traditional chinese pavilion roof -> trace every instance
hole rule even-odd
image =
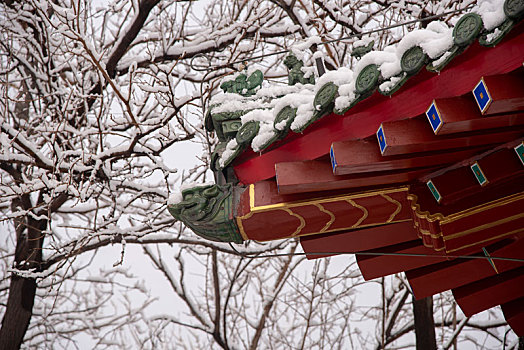
[[[448,28],[444,23],[436,21],[428,24],[427,28],[410,32],[395,46],[390,46],[381,51],[372,51],[363,55],[353,71],[345,67],[325,73],[314,85],[312,78],[297,78],[302,63],[297,67],[291,62],[286,65],[290,68],[290,86],[270,86],[257,89],[257,85],[262,83],[262,75],[260,71],[249,74],[240,73],[221,84],[226,93],[213,97],[206,119],[207,131],[215,131],[220,141],[215,151],[212,167],[222,170],[231,164],[235,165],[260,153],[264,153],[292,139],[298,138],[320,119],[333,114],[350,117],[363,101],[372,97],[380,101],[375,91],[384,96],[394,95],[411,79],[416,79],[420,76],[427,80],[429,72],[438,75],[474,42],[486,47],[492,47],[498,44],[520,20],[522,9],[510,0],[503,5],[501,1],[496,7],[485,3],[462,17],[453,28]],[[244,183],[254,182],[251,178],[246,178],[236,169],[240,181]],[[369,136],[369,132],[358,137]],[[411,117],[407,113],[402,117]]]
[[[509,324],[519,336],[524,336],[524,54],[523,1],[508,0],[481,5],[461,18],[452,30],[437,22],[405,36],[397,46],[364,54],[366,47],[356,51],[362,56],[354,71],[344,68],[325,73],[314,84],[299,60],[291,56],[285,63],[290,70],[290,83],[295,85],[260,88],[263,77],[260,71],[236,74],[221,85],[226,92],[213,98],[206,120],[206,129],[216,132],[219,142],[211,161],[217,184],[200,186],[185,190],[167,206],[171,213],[202,237],[217,241],[239,243],[246,240],[266,241],[297,236],[309,259],[341,253],[356,253],[358,265],[366,280],[404,271],[417,299],[450,289],[466,316],[500,305]]]

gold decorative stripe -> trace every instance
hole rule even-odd
[[[408,194],[407,197],[408,201],[411,201],[411,208],[412,210],[418,218],[423,219],[429,222],[433,222],[438,220],[442,220],[446,217],[440,213],[431,214],[429,211],[421,211],[420,206],[417,202],[419,197],[413,194]]]
[[[320,204],[315,204],[315,205],[320,211],[329,215],[330,217],[330,219],[326,224],[320,231],[320,233],[322,233],[326,232],[335,220],[336,219],[335,215],[331,212],[327,210]]]
[[[362,210],[363,211],[363,215],[362,216],[355,224],[351,226],[351,228],[355,228],[359,226],[368,216],[369,215],[368,210],[364,207],[358,204],[352,200],[350,199],[346,199],[347,202],[353,206]]]
[[[285,202],[279,203],[260,206],[255,206],[255,198],[254,183],[250,187],[250,211],[260,212],[275,209],[291,208],[294,207],[308,205],[312,205],[331,202],[338,201],[350,200],[384,194],[403,192],[405,192],[410,188],[407,186],[402,186],[402,187],[379,190],[363,192],[359,193],[338,196],[324,197],[293,202]]]
[[[236,218],[237,224],[237,225],[239,229],[241,235],[244,240],[249,240],[248,236],[247,235],[243,226],[242,219],[243,218],[238,217]]]
[[[488,203],[479,205],[470,209],[455,213],[448,216],[440,223],[444,224],[455,221],[464,217],[470,216],[490,209],[512,203],[519,200],[524,199],[524,192],[516,194],[499,199]]]
[[[445,246],[444,246],[440,248],[436,248],[432,245],[430,244],[426,244],[422,239],[422,243],[426,248],[430,248],[436,251],[443,251],[445,248]],[[435,255],[435,257],[438,257],[445,258],[445,256]]]
[[[524,213],[519,214],[508,217],[495,221],[485,224],[474,227],[470,229],[442,237],[445,241],[452,240],[464,236],[480,231],[494,227],[500,225],[522,218],[524,218]]]
[[[289,214],[293,216],[298,218],[300,220],[300,224],[299,226],[291,236],[292,237],[294,237],[298,235],[306,225],[305,219],[301,216],[295,213],[290,209],[285,208],[281,210],[283,210],[287,212]]]
[[[419,228],[416,229],[420,232],[420,233],[424,235],[429,236],[434,239],[438,239],[442,237],[442,232],[436,233],[438,234],[431,233],[431,231],[425,229]]]
[[[254,184],[250,184],[249,188],[250,204],[250,209],[252,212],[254,207],[255,209],[255,195]]]
[[[447,253],[450,253],[473,246],[485,243],[491,241],[508,236],[522,232],[524,232],[524,228],[520,228],[503,234],[480,241],[479,241],[469,244],[450,250],[446,250]]]
[[[398,201],[385,194],[379,194],[388,201],[396,205],[397,207],[395,211],[391,214],[389,218],[386,222],[388,223],[392,221],[400,212],[402,208],[402,204]]]
[[[407,195],[408,200],[411,201],[411,208],[414,212],[416,216],[429,222],[440,221],[440,224],[446,224],[460,219],[466,217],[497,207],[512,203],[519,200],[524,199],[524,192],[515,194],[490,202],[486,203],[445,216],[440,213],[436,213],[432,214],[427,211],[422,211],[419,204],[417,203],[418,199],[417,195],[411,194]]]

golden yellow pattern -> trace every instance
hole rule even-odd
[[[385,194],[379,194],[388,201],[396,205],[397,207],[395,211],[391,214],[389,218],[386,222],[389,223],[393,221],[396,216],[402,209],[402,204],[398,201]]]
[[[315,205],[320,211],[329,215],[330,217],[330,219],[326,224],[320,231],[320,233],[323,233],[327,231],[331,225],[335,220],[336,219],[335,215],[331,212],[327,210],[320,204],[315,204]]]
[[[401,211],[401,203],[400,203],[387,195],[393,193],[405,192],[410,188],[406,186],[375,191],[370,191],[347,195],[336,196],[313,199],[308,200],[260,206],[255,206],[255,195],[254,184],[249,186],[250,204],[250,212],[243,216],[236,217],[237,225],[242,236],[246,241],[248,238],[243,225],[243,221],[251,218],[254,214],[274,210],[281,210],[285,211],[290,215],[296,217],[300,220],[300,225],[290,237],[299,235],[306,225],[305,219],[301,216],[293,212],[291,208],[309,205],[315,205],[320,211],[329,215],[330,219],[322,229],[318,232],[312,232],[304,235],[312,235],[322,233],[341,231],[358,227],[361,228],[381,225],[383,223],[375,223],[363,225],[361,224],[369,215],[368,210],[364,207],[356,203],[353,199],[364,198],[376,195],[380,195],[387,200],[397,205],[397,207],[386,223],[397,222],[401,222],[410,221],[411,219],[398,220],[393,221],[396,216]],[[343,227],[329,230],[331,226],[336,219],[335,215],[324,207],[321,203],[332,203],[330,202],[345,201],[362,211],[362,215],[357,222],[350,227]]]
[[[355,228],[359,226],[368,216],[369,215],[368,210],[364,207],[360,205],[357,204],[357,203],[350,199],[346,199],[346,201],[354,207],[358,208],[363,211],[363,215],[362,216],[356,223],[351,226],[351,228]]]

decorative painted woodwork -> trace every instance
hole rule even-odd
[[[513,181],[524,175],[524,169],[520,163],[519,158],[513,149],[515,145],[522,144],[522,139],[517,139],[475,156],[454,165],[441,169],[422,178],[426,182],[431,181],[432,192],[434,195],[432,188],[436,189],[439,194],[439,198],[437,202],[445,204],[450,203],[471,196],[478,195],[479,186],[503,184]]]
[[[489,181],[482,170],[478,162],[476,162],[470,166],[471,169],[475,177],[481,186],[484,186],[488,184],[490,182]]]
[[[368,280],[406,271],[424,266],[438,263],[447,260],[444,252],[435,251],[434,249],[425,247],[419,239],[411,241],[371,250],[364,251],[367,253],[376,253],[376,255],[366,255],[356,254],[358,266],[365,280]],[[423,255],[425,256],[409,256],[409,254]]]
[[[475,259],[464,259],[460,258],[412,270],[406,271],[406,276],[409,282],[415,297],[419,299],[449,290],[461,286],[519,267],[524,266],[524,263],[506,260],[492,260],[496,270],[491,265],[487,259],[473,258]],[[490,255],[503,258],[518,258],[524,250],[524,234],[519,234],[513,239],[506,239],[499,242],[486,248]],[[478,256],[483,254],[478,250],[474,255]]]
[[[455,298],[463,313],[467,316],[471,316],[475,314],[501,304],[508,303],[514,300],[518,299],[524,295],[524,266],[507,271],[454,289],[452,291]]]
[[[411,241],[417,239],[417,233],[414,229],[411,221],[403,221],[405,222],[392,223],[379,226],[374,226],[366,228],[356,229],[346,232],[322,234],[309,236],[304,236],[300,237],[300,243],[308,259],[314,259],[343,253],[364,251],[388,246]],[[331,254],[322,254],[327,252]]]
[[[315,122],[301,134],[290,133],[281,141],[273,145],[271,149],[261,154],[247,150],[237,158],[233,165],[237,176],[240,181],[247,184],[270,178],[275,175],[275,164],[281,162],[308,160],[316,159],[329,153],[332,142],[354,139],[363,139],[375,134],[381,123],[387,120],[397,120],[414,117],[423,114],[434,99],[462,95],[470,92],[482,76],[507,73],[522,66],[522,45],[524,45],[524,35],[518,35],[519,29],[523,27],[522,22],[495,47],[486,48],[474,43],[465,52],[458,56],[437,75],[422,70],[412,78],[390,98],[377,93],[358,103],[342,117],[332,114]]]
[[[445,135],[435,135],[426,121],[421,118],[413,118],[390,122],[382,123],[377,132],[377,135],[381,153],[388,156],[393,155],[407,154],[452,149],[497,144],[508,142],[524,135],[524,126],[518,126],[485,130],[479,130],[471,132]]]
[[[243,238],[264,241],[283,238],[349,230],[411,220],[409,210],[406,204],[407,187],[392,188],[358,193],[338,194],[325,197],[312,194],[294,195],[282,195],[278,193],[275,182],[267,181],[250,185],[248,190],[241,196],[236,221]]]
[[[428,180],[426,183],[427,186],[434,198],[435,198],[436,202],[440,204],[442,197],[440,193],[434,184],[432,180]]]
[[[411,47],[400,58],[401,72],[385,80],[377,64],[367,64],[355,79],[355,96],[338,110],[334,110],[335,100],[339,95],[338,85],[332,82],[315,87],[316,95],[311,100],[314,113],[300,129],[290,127],[301,109],[294,105],[269,104],[264,93],[254,95],[261,73],[248,77],[241,74],[223,86],[226,91],[242,94],[239,101],[247,110],[231,111],[228,101],[210,107],[205,123],[207,131],[215,131],[220,142],[212,154],[211,165],[220,184],[230,182],[225,186],[208,186],[183,191],[182,202],[168,206],[171,213],[201,236],[213,240],[239,243],[248,239],[264,241],[298,236],[309,259],[340,253],[357,252],[357,261],[365,280],[405,271],[417,298],[453,288],[459,303],[467,315],[502,303],[506,318],[516,330],[523,321],[524,310],[514,303],[523,299],[524,267],[521,262],[496,260],[496,256],[522,258],[524,241],[524,90],[522,61],[524,46],[522,0],[506,0],[504,10],[508,18],[496,28],[486,31],[478,14],[465,14],[453,29],[453,46],[440,57],[430,59],[419,46]],[[290,85],[314,83],[302,75],[302,62],[291,56],[286,59]],[[272,121],[242,121],[241,117],[254,108],[267,114],[274,105],[280,106]],[[272,134],[255,154],[249,146],[253,138],[271,129]],[[455,259],[454,255],[484,254],[485,259]],[[520,312],[510,313],[507,304]],[[299,86],[282,91],[298,91]]]
[[[523,165],[524,165],[524,142],[521,143],[514,147],[514,149],[516,153]]]
[[[487,117],[483,117],[478,108],[473,97],[469,94],[464,96],[439,99],[434,100],[426,112],[426,116],[433,131],[436,135],[440,135],[488,129],[493,129],[524,124],[524,113],[505,113],[505,114]],[[519,110],[515,109],[511,111],[507,110],[504,112],[514,112]]]
[[[168,210],[176,219],[181,221],[198,235],[202,237],[213,241],[241,243],[243,241],[233,219],[233,205],[232,200],[233,190],[232,185],[228,184],[224,186],[214,185],[190,188],[182,191],[183,200],[176,204],[168,205]]]
[[[435,170],[435,167],[396,170],[379,172],[362,173],[338,176],[333,174],[330,162],[326,161],[306,161],[302,162],[294,162],[280,163],[276,164],[276,177],[279,193],[284,194],[298,193],[320,191],[343,190],[376,186],[384,187],[390,185],[404,183],[414,180]]]
[[[478,206],[469,208],[444,215],[440,212],[432,212],[426,211],[417,202],[418,197],[414,195],[407,195],[411,202],[412,216],[414,224],[424,244],[438,251],[443,250],[448,253],[462,252],[465,248],[480,247],[488,245],[524,231],[524,213],[522,209],[524,205],[524,192],[492,201],[483,203]]]
[[[371,141],[361,140],[352,140],[348,141],[334,142],[331,146],[330,157],[333,173],[336,175],[342,175],[394,170],[438,166],[442,166],[447,164],[451,164],[479,153],[486,149],[485,147],[477,148],[471,148],[460,150],[449,150],[394,156],[382,156],[375,140]]]
[[[483,115],[490,115],[500,113],[504,113],[524,110],[524,73],[520,70],[514,73],[503,74],[486,76],[481,79],[472,91],[474,97],[478,108]]]

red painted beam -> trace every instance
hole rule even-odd
[[[505,113],[515,111],[524,110],[524,75],[521,69],[520,71],[514,73],[485,76],[482,79],[490,97],[490,102],[483,114],[488,115],[500,113]]]
[[[410,220],[410,209],[406,201],[407,186],[354,193],[330,193],[323,192],[320,198],[318,194],[290,195],[282,195],[277,193],[274,182],[264,181],[250,186],[241,196],[235,212],[235,219],[243,238],[261,241],[265,241],[293,237],[334,232],[345,232],[356,229],[406,221]]]
[[[376,93],[350,110],[342,117],[331,114],[316,122],[301,135],[291,133],[273,148],[262,155],[252,152],[246,152],[234,163],[234,170],[239,180],[246,184],[274,177],[275,163],[316,159],[328,153],[332,142],[354,139],[363,139],[374,134],[382,122],[410,118],[423,114],[434,99],[462,95],[472,90],[482,76],[507,73],[521,67],[524,48],[524,24],[520,23],[500,44],[493,48],[487,48],[474,43],[462,54],[454,59],[440,74],[433,74],[423,70],[409,81],[390,98]]]
[[[458,288],[453,289],[453,294],[458,304],[465,315],[470,316],[498,305],[511,302],[524,296],[524,267],[520,267],[503,273],[480,280]]]
[[[517,299],[502,305],[501,306],[504,316],[506,320],[515,333],[520,337],[524,337],[524,297]]]
[[[427,121],[421,118],[414,118],[390,122],[383,123],[382,128],[386,142],[386,146],[382,154],[386,156],[443,150],[499,144],[507,142],[518,138],[524,135],[524,126],[476,131],[472,132],[444,135],[435,135]]]
[[[424,181],[431,180],[439,192],[442,198],[441,204],[451,203],[469,196],[478,195],[482,192],[484,188],[490,187],[501,183],[514,181],[524,174],[524,168],[514,149],[514,147],[522,142],[521,138],[515,140],[473,157],[466,159],[461,162],[428,175],[423,178]],[[476,163],[484,178],[487,182],[480,183],[470,166]]]
[[[342,175],[382,171],[388,171],[402,169],[426,167],[441,165],[451,164],[472,156],[486,149],[484,147],[463,150],[441,151],[394,156],[382,156],[376,141],[353,140],[347,141],[334,142],[331,147],[331,161],[335,175]]]
[[[371,253],[387,253],[384,255],[356,255],[358,265],[365,280],[381,277],[441,262],[447,259],[444,253],[435,251],[434,249],[425,247],[420,239],[412,241],[398,244],[378,249],[365,251]],[[423,254],[427,256],[400,256],[388,255],[386,254]]]
[[[506,114],[487,117],[483,116],[479,109],[472,94],[467,94],[463,96],[437,99],[433,103],[437,110],[441,123],[435,134],[441,135],[479,130],[501,128],[516,125],[524,125],[524,113],[510,114],[506,112],[511,112],[518,111],[518,109],[505,111]]]
[[[408,271],[405,272],[416,299],[419,299],[439,293],[483,279],[509,270],[524,266],[524,263],[504,260],[492,260],[496,270],[494,269],[489,260],[483,259],[454,259],[454,260],[428,266]],[[521,234],[520,238],[515,241],[509,239],[498,243],[486,248],[491,257],[505,257],[509,258],[514,257],[522,258],[524,250],[524,234]],[[483,255],[482,250],[474,255]]]
[[[300,237],[300,243],[308,259],[315,259],[332,255],[336,255],[336,252],[343,253],[369,250],[414,240],[418,238],[411,221],[393,223],[385,225],[360,229],[340,233],[305,236]],[[319,253],[331,252],[331,254],[321,254]]]
[[[276,175],[279,193],[283,194],[287,194],[344,189],[350,189],[380,185],[385,186],[394,184],[405,183],[414,180],[435,170],[435,168],[429,168],[406,170],[400,170],[384,172],[364,173],[360,174],[339,176],[333,174],[330,162],[320,161],[305,161],[301,162],[276,163]]]

